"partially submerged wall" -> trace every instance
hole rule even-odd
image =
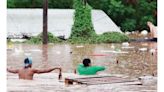
[[[8,9],[7,12],[7,27],[8,35],[15,34],[20,35],[18,34],[25,33],[29,33],[32,35],[36,35],[42,32],[42,26],[43,18],[42,20],[43,10],[41,9]],[[73,20],[74,10],[72,9],[49,9],[48,12],[48,31],[52,33],[56,36],[60,36],[64,35],[66,39],[67,38],[70,36],[71,30],[73,24]],[[116,32],[121,32],[121,31],[115,23],[101,10],[92,10],[92,19],[94,28],[97,34],[101,34],[105,32],[115,31]]]

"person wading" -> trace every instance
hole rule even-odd
[[[32,60],[29,58],[25,58],[24,63],[24,67],[20,69],[15,69],[7,68],[7,71],[11,73],[18,74],[19,75],[19,79],[29,80],[33,80],[33,75],[36,74],[48,73],[56,69],[58,69],[60,73],[59,74],[59,79],[60,79],[62,75],[61,74],[61,70],[63,70],[59,67],[52,68],[46,69],[39,69],[41,70],[37,69],[33,69],[32,66]]]
[[[91,60],[89,58],[86,58],[83,60],[83,64],[79,64],[77,68],[78,74],[83,75],[95,75],[98,71],[102,71],[106,69],[105,68],[104,66],[92,66],[91,64]]]

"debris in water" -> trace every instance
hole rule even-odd
[[[150,49],[150,53],[153,53],[157,50],[154,49]]]
[[[123,44],[122,42],[122,46],[126,47],[130,45],[129,44],[128,42],[124,42]]]
[[[74,52],[70,51],[70,55],[71,54]]]
[[[111,48],[114,49],[115,49],[115,47],[112,43]]]
[[[121,53],[119,54],[124,53],[129,53],[125,51],[122,51],[119,49],[115,51],[113,50],[101,50],[101,52],[105,52],[112,53]]]
[[[31,56],[31,53],[25,53],[23,54],[27,57]]]
[[[81,45],[80,46],[76,46],[76,48],[83,48],[85,46]]]
[[[27,40],[25,39],[11,39],[11,42],[25,42]]]
[[[149,49],[145,48],[139,48],[139,51],[147,51]]]
[[[117,58],[116,62],[118,65],[119,62]]]
[[[37,49],[33,49],[29,51],[36,52],[41,52],[43,50]]]
[[[148,33],[148,31],[147,30],[143,30],[142,32],[141,30],[141,35],[142,35],[146,36]]]
[[[109,54],[93,54],[90,56],[112,56]]]
[[[132,49],[136,47],[134,47],[122,47],[122,49]]]
[[[127,35],[131,34],[131,32],[125,32],[126,36]]]

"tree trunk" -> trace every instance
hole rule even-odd
[[[44,4],[43,2],[43,44],[48,44],[48,38],[47,25],[47,20],[48,6],[48,0],[43,0]]]

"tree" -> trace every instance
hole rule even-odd
[[[44,1],[43,10],[43,44],[47,44],[48,42],[48,38],[47,25],[47,16],[48,4],[48,0],[42,0]]]
[[[74,17],[74,23],[72,29],[71,38],[84,37],[88,38],[93,36],[95,34],[92,22],[91,13],[91,8],[87,3],[85,7],[82,0],[74,0],[74,6],[75,10]]]

